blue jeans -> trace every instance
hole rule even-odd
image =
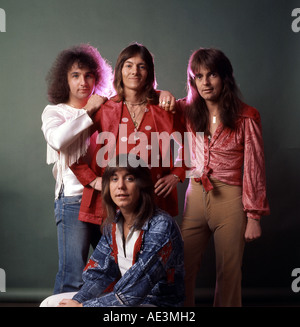
[[[54,288],[54,294],[73,291],[78,291],[82,285],[82,272],[87,262],[90,245],[92,245],[94,249],[101,238],[100,226],[84,222],[78,220],[78,216],[81,202],[81,196],[64,196],[63,192],[61,192],[59,198],[55,202],[55,216],[57,228],[58,242],[59,266]]]

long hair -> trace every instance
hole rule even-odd
[[[46,79],[48,86],[48,99],[52,104],[66,103],[69,99],[69,88],[67,75],[73,64],[77,62],[79,67],[85,67],[91,70],[95,77],[95,93],[107,97],[111,95],[112,91],[112,79],[113,75],[111,66],[107,62],[100,54],[97,49],[88,44],[81,44],[64,50],[59,53],[47,75]]]
[[[147,71],[147,78],[145,84],[144,90],[143,92],[148,101],[154,104],[158,104],[158,97],[155,91],[157,85],[156,80],[154,66],[154,60],[152,55],[146,47],[142,45],[137,43],[133,43],[121,51],[117,60],[114,73],[114,79],[113,84],[116,92],[120,101],[122,101],[125,99],[124,92],[124,87],[122,77],[122,71],[124,64],[128,59],[136,56],[140,56],[146,65]]]
[[[185,114],[187,120],[195,132],[203,132],[209,135],[209,113],[204,99],[200,95],[197,88],[195,78],[198,71],[201,66],[219,74],[223,84],[223,88],[220,97],[220,118],[224,126],[234,130],[241,108],[241,96],[233,75],[233,69],[229,60],[222,51],[212,48],[199,48],[201,49],[194,51],[189,60],[187,71],[187,87],[188,91],[187,100],[187,107]]]
[[[107,212],[107,217],[104,224],[111,224],[115,219],[117,209],[117,206],[112,199],[110,192],[110,178],[119,170],[125,169],[130,174],[134,176],[136,184],[140,191],[140,195],[138,203],[135,209],[135,216],[134,227],[137,229],[141,229],[145,222],[153,216],[156,207],[154,200],[154,186],[149,168],[144,164],[142,164],[141,159],[137,156],[129,154],[121,154],[110,161],[106,168],[102,177],[102,200]]]

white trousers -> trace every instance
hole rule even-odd
[[[62,293],[53,295],[48,297],[41,302],[40,307],[57,307],[62,299],[72,299],[73,297],[77,292],[65,292],[67,293]]]
[[[65,299],[72,299],[77,292],[64,292],[66,293],[55,294],[48,297],[41,302],[40,307],[57,307],[62,300]],[[156,307],[155,305],[149,304],[142,304],[138,306],[141,307]]]

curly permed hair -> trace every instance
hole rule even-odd
[[[64,50],[60,52],[52,66],[46,78],[48,86],[48,100],[54,104],[64,103],[68,101],[69,97],[69,87],[67,77],[67,73],[76,61],[80,67],[88,67],[95,76],[95,93],[107,97],[111,96],[112,90],[112,82],[113,76],[111,67],[108,63],[100,54],[96,48],[88,44],[81,44]]]

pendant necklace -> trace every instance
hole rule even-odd
[[[144,105],[147,101],[145,99],[143,102],[137,103],[129,103],[126,101],[124,101],[124,105],[125,103],[127,107],[133,122],[135,129],[137,129],[139,125],[139,122],[137,120],[140,115],[141,112],[143,112],[143,110],[139,110],[139,111],[136,115],[136,111],[133,111],[129,110],[129,107],[132,106],[140,106]],[[144,112],[146,112],[148,111],[147,106],[144,110]]]

